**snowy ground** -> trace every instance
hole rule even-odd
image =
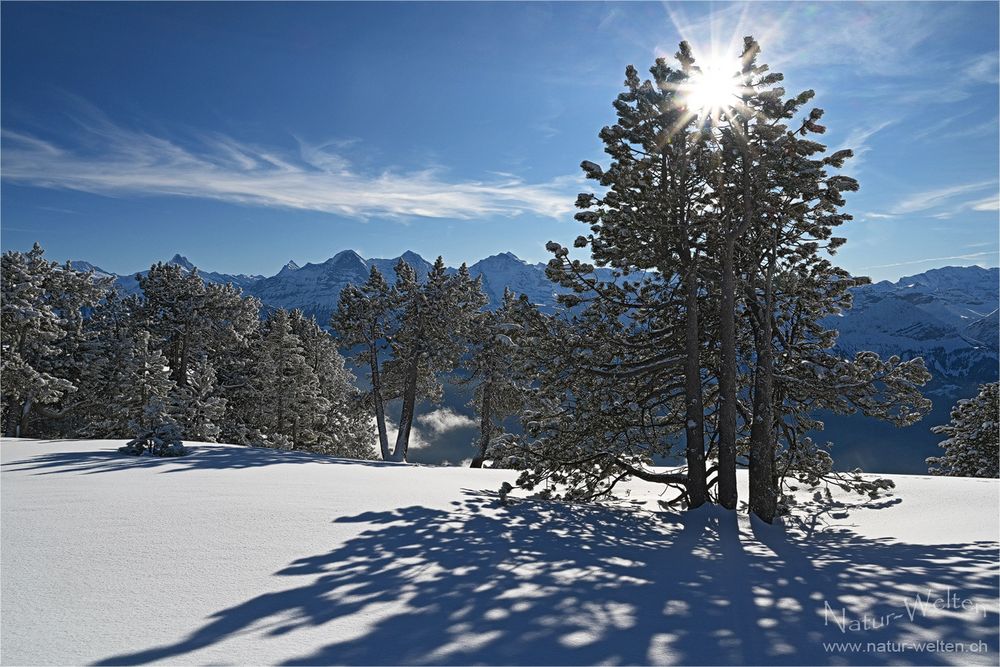
[[[198,444],[194,455],[172,460],[133,459],[115,454],[116,441],[2,441],[2,516],[0,660],[5,664],[470,664],[998,664],[998,481],[898,476],[896,496],[863,509],[842,493],[840,506],[808,505],[784,528],[759,524],[711,507],[682,515],[661,510],[656,488],[634,483],[627,504],[617,508],[567,506],[524,499],[501,508],[494,492],[512,472],[349,462],[311,455]]]

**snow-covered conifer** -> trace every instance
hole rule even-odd
[[[559,298],[574,311],[562,322],[549,322],[552,350],[559,362],[540,362],[540,386],[526,429],[538,439],[523,451],[535,457],[525,483],[553,482],[572,498],[607,494],[617,481],[629,476],[681,486],[691,507],[712,499],[712,487],[718,485],[717,499],[727,507],[736,507],[735,469],[739,453],[750,459],[750,510],[768,522],[775,516],[782,476],[799,465],[809,475],[824,467],[817,457],[810,465],[796,454],[777,460],[780,445],[797,452],[809,410],[822,404],[835,411],[856,411],[908,425],[927,411],[919,389],[928,376],[921,360],[880,359],[868,352],[852,360],[830,360],[835,335],[822,331],[817,322],[845,299],[827,288],[847,291],[846,274],[819,257],[821,250],[831,254],[845,241],[832,231],[846,220],[843,193],[858,189],[855,180],[831,172],[852,155],[848,149],[831,153],[808,135],[823,133],[821,109],[803,110],[813,91],[785,99],[780,76],[756,62],[759,46],[748,36],[738,65],[734,61],[733,102],[725,109],[691,110],[687,93],[702,75],[687,44],[681,43],[676,68],[659,58],[645,82],[631,66],[626,71],[626,89],[615,102],[618,122],[600,131],[610,163],[606,168],[586,160],[581,167],[599,191],[578,195],[576,218],[591,229],[573,245],[589,249],[595,263],[606,271],[570,257],[569,249],[550,241],[549,276],[574,291]],[[649,470],[653,455],[666,455],[679,433],[685,433],[686,470],[666,475]],[[845,383],[813,384],[797,379],[825,365],[835,367]],[[793,357],[805,362],[801,368],[787,367]],[[804,282],[789,278],[807,273]]]
[[[300,340],[306,361],[318,379],[320,395],[327,401],[329,406],[325,414],[318,415],[313,426],[319,434],[317,442],[309,447],[313,450],[340,457],[363,459],[372,459],[374,453],[369,414],[365,408],[363,396],[354,385],[354,376],[346,367],[344,358],[339,354],[336,343],[330,334],[320,328],[314,318],[307,318],[299,311],[293,310],[290,315],[290,326],[292,331]]]
[[[319,379],[306,360],[304,345],[291,328],[291,317],[287,311],[279,309],[270,314],[264,324],[253,382],[263,399],[258,412],[260,421],[255,426],[268,437],[268,445],[292,449],[313,445],[319,441],[330,403],[322,394]]]
[[[135,433],[135,437],[117,450],[122,453],[138,456],[147,453],[155,456],[168,457],[182,456],[188,452],[183,446],[181,430],[170,415],[164,400],[158,396],[153,396],[145,406],[140,417],[133,422],[132,427]]]
[[[995,382],[982,385],[974,398],[961,400],[952,408],[950,424],[933,427],[932,432],[948,437],[939,444],[945,451],[944,456],[927,458],[928,470],[933,474],[955,476],[996,478],[1000,476],[1000,400],[999,384]]]
[[[173,392],[170,401],[171,415],[187,440],[216,442],[221,432],[219,424],[226,412],[226,400],[219,395],[219,389],[215,370],[207,358],[201,358],[190,366],[187,384]]]
[[[390,455],[385,412],[385,403],[394,397],[392,389],[383,381],[383,365],[390,352],[390,341],[395,334],[398,323],[399,291],[388,284],[377,268],[373,264],[367,282],[360,286],[348,285],[340,292],[337,311],[332,317],[330,324],[342,347],[348,350],[356,350],[355,360],[360,367],[367,369],[370,388],[368,395],[375,417],[382,460],[388,460]]]
[[[471,467],[482,467],[492,441],[504,433],[502,422],[505,418],[518,414],[523,406],[530,379],[525,369],[524,354],[521,349],[525,342],[525,327],[520,323],[536,310],[525,297],[519,298],[508,288],[504,293],[500,307],[494,311],[484,310],[474,315],[469,334],[469,351],[463,366],[468,373],[459,383],[475,383],[474,397],[470,403],[479,414],[480,430],[477,454],[472,458]]]
[[[95,280],[92,272],[77,272],[68,264],[62,266],[44,259],[42,248],[36,243],[28,253],[5,251],[0,262],[0,300],[2,307],[0,318],[0,349],[3,353],[0,368],[4,429],[7,436],[28,436],[34,418],[60,419],[89,404],[89,397],[74,397],[82,369],[80,351],[84,343],[84,312],[94,307],[108,287],[106,282]]]
[[[448,275],[442,258],[438,257],[423,284],[419,283],[412,268],[402,260],[396,268],[400,307],[398,331],[390,343],[394,358],[386,364],[387,375],[399,383],[402,405],[396,441],[392,455],[393,460],[406,461],[417,397],[424,397],[434,401],[440,400],[442,388],[435,374],[453,371],[462,354],[474,316],[487,302],[479,278],[473,279],[464,263],[454,275]]]

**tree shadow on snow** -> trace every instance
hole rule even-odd
[[[947,664],[954,654],[865,650],[866,643],[930,640],[987,644],[986,661],[996,660],[997,544],[990,542],[928,546],[862,537],[847,529],[814,529],[808,539],[710,506],[683,514],[662,515],[522,500],[499,510],[495,494],[467,492],[448,512],[415,506],[340,518],[335,522],[365,524],[364,531],[328,552],[300,558],[275,574],[301,583],[280,592],[263,594],[212,615],[208,622],[178,642],[106,659],[97,664],[114,665],[171,660],[238,635],[255,632],[275,636],[322,625],[329,640],[284,664]],[[944,595],[947,586],[962,599],[977,599],[988,607],[981,617],[962,610],[909,618],[904,602],[918,593]],[[852,629],[851,622],[900,615],[874,629]],[[823,642],[862,642],[862,648],[824,646]]]
[[[33,471],[37,475],[65,473],[91,474],[122,471],[137,468],[162,468],[160,472],[169,473],[193,470],[255,468],[280,464],[294,464],[315,463],[375,466],[400,466],[396,463],[339,458],[327,455],[309,452],[233,446],[211,446],[189,445],[190,453],[179,457],[131,456],[119,453],[115,448],[86,451],[51,452],[1,464],[4,471]]]

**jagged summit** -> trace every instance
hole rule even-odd
[[[192,263],[184,256],[178,253],[173,256],[167,263],[179,266],[189,271],[193,270],[196,266]]]

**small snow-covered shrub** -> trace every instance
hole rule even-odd
[[[173,457],[186,455],[188,451],[183,445],[177,425],[171,422],[165,422],[153,428],[142,432],[124,446],[118,449],[120,453],[139,456],[147,452],[152,455],[163,457]]]

